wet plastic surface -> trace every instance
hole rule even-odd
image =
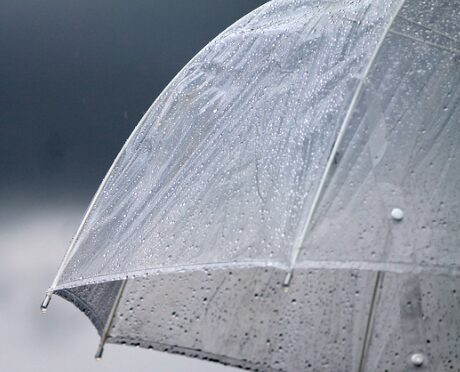
[[[456,370],[460,364],[460,304],[458,294],[460,283],[460,103],[460,3],[456,1],[406,1],[272,1],[236,23],[211,43],[184,68],[148,111],[116,160],[74,242],[57,283],[71,301],[87,311],[99,331],[121,279],[129,278],[110,331],[108,342],[126,343],[204,358],[256,370],[406,371],[420,368],[431,371]],[[281,286],[291,267],[295,272],[287,293]],[[101,304],[101,292],[109,302]]]
[[[60,279],[59,284],[82,284],[96,277],[119,278],[127,273],[158,268],[171,268],[205,264],[246,263],[288,265],[300,241],[304,227],[337,134],[348,111],[357,85],[399,3],[395,2],[300,2],[280,1],[266,4],[235,24],[212,42],[190,62],[152,106],[119,156],[75,241],[74,252]]]

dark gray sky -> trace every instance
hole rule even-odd
[[[55,197],[90,198],[124,142],[141,117],[161,91],[180,69],[204,46],[221,31],[245,14],[266,1],[260,0],[134,0],[80,0],[76,1],[56,0],[41,1],[3,0],[0,5],[0,197],[27,196],[44,200]]]

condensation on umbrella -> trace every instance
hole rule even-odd
[[[97,192],[51,286],[42,307],[46,309],[53,292],[70,301],[86,313],[101,335],[99,358],[105,342],[129,344],[188,355],[255,370],[409,370],[421,367],[430,370],[449,370],[460,366],[460,160],[458,153],[460,146],[460,2],[435,0],[319,1],[271,1],[238,21],[203,49],[176,77],[153,104],[125,144]]]

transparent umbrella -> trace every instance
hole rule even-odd
[[[175,78],[153,104],[129,138],[96,193],[42,305],[45,310],[54,292],[84,311],[102,336],[97,356],[101,357],[104,342],[136,345],[211,360],[253,370],[404,371],[419,368],[434,371],[458,370],[460,363],[460,96],[460,1],[380,0],[342,1],[271,1],[235,23],[202,50]]]

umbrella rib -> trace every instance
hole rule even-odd
[[[125,288],[128,281],[128,279],[123,280],[116,297],[113,304],[101,336],[97,351],[96,350],[95,359],[99,361],[102,357],[104,346],[109,335],[109,332],[113,322],[114,317],[118,307]]]
[[[327,178],[336,158],[337,153],[349,124],[354,110],[362,92],[369,73],[375,61],[379,51],[405,1],[406,0],[402,0],[398,7],[385,28],[370,58],[354,92],[352,99],[336,138],[318,187],[313,199],[311,207],[308,213],[306,221],[302,230],[295,241],[290,264],[289,270],[282,285],[288,287],[292,278],[294,267],[296,265],[297,259],[302,248],[302,244],[305,238],[313,218],[313,214],[316,210],[321,196],[325,187]]]
[[[444,50],[456,54],[460,53],[460,49],[451,48],[435,43],[427,41],[423,39],[408,35],[401,32],[396,31],[392,30],[390,33],[418,42]]]
[[[444,37],[456,43],[460,43],[460,41],[448,34],[437,30],[414,20],[403,16],[402,15],[398,15],[398,18],[400,18],[408,22],[419,26],[420,27],[432,32],[436,34]]]
[[[365,329],[359,362],[358,372],[364,371],[364,367],[365,359],[370,341],[370,336],[375,316],[375,312],[376,304],[378,300],[378,293],[382,283],[383,283],[384,274],[382,271],[378,271],[376,275],[370,304],[369,308],[369,312],[367,318],[366,327]]]

